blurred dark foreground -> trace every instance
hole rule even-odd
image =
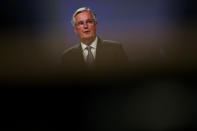
[[[14,72],[5,73],[1,78],[1,98],[2,115],[1,119],[3,120],[1,128],[9,128],[31,130],[41,130],[45,129],[50,130],[58,130],[62,128],[66,130],[72,129],[87,130],[116,130],[120,131],[137,130],[196,130],[197,121],[196,102],[197,98],[196,79],[194,70],[185,72],[168,68],[161,70],[162,67],[158,68],[140,69],[135,68],[135,70],[131,68],[126,71],[116,72],[87,72],[83,71],[79,72],[63,72],[60,70],[52,68],[48,70],[25,72],[18,73]]]

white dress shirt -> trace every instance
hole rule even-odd
[[[96,55],[96,51],[98,38],[96,36],[95,40],[90,44],[91,48],[92,46],[91,51],[95,60]],[[83,53],[84,60],[87,61],[88,50],[86,49],[87,45],[81,42],[81,45]]]

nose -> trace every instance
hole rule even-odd
[[[87,29],[88,28],[88,24],[86,23],[84,23],[84,28]]]

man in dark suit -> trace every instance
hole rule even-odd
[[[82,7],[84,8],[79,8],[73,15],[72,22],[74,29],[75,33],[79,36],[80,40],[80,44],[76,45],[75,46],[68,49],[63,53],[62,60],[62,64],[64,69],[68,71],[77,71],[75,72],[87,70],[92,71],[99,71],[97,72],[106,71],[117,71],[124,70],[128,65],[128,60],[126,54],[123,49],[121,44],[117,42],[106,40],[102,40],[98,37],[96,33],[98,26],[96,16],[90,8]]]

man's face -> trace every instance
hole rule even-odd
[[[92,16],[91,12],[87,11],[83,11],[85,12],[82,12],[76,15],[75,18],[75,24],[74,29],[75,33],[79,36],[81,41],[85,40],[92,39],[94,40],[96,36],[97,24],[94,19],[93,14]]]

